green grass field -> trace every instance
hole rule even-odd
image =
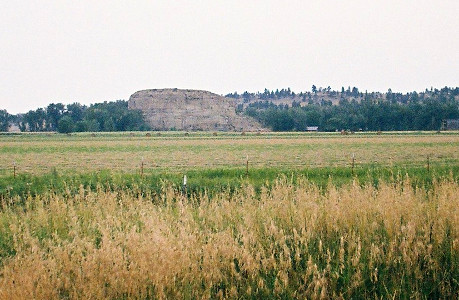
[[[221,190],[227,187],[233,189],[245,184],[252,184],[258,188],[267,182],[272,182],[280,175],[295,178],[304,177],[321,186],[325,186],[331,178],[334,184],[348,183],[355,178],[362,182],[385,180],[408,174],[417,182],[430,182],[433,177],[457,176],[459,165],[459,132],[436,133],[430,132],[386,133],[379,135],[375,133],[358,133],[346,136],[335,133],[265,133],[261,135],[233,133],[201,133],[163,132],[159,133],[135,133],[75,134],[70,136],[55,134],[28,134],[0,136],[0,176],[2,180],[0,187],[0,195],[12,195],[39,194],[49,190],[61,191],[65,189],[78,190],[80,184],[94,188],[97,184],[130,188],[137,185],[144,192],[147,188],[159,193],[163,180],[180,186],[183,175],[187,174],[189,191]],[[247,157],[249,161],[249,174],[247,174]]]
[[[458,163],[459,133],[422,133],[398,133],[378,135],[365,133],[343,136],[338,134],[296,133],[265,133],[261,136],[253,135],[227,134],[219,133],[216,137],[211,133],[194,133],[186,136],[185,133],[163,133],[159,137],[153,133],[150,138],[143,133],[119,134],[102,134],[94,136],[83,134],[69,136],[63,135],[46,135],[40,134],[0,136],[0,175],[8,175],[15,162],[20,173],[39,174],[48,173],[55,169],[60,172],[83,173],[90,171],[110,170],[131,173],[138,171],[143,159],[146,171],[153,172],[164,170],[172,172],[194,170],[243,167],[248,156],[251,168],[279,168],[283,169],[333,167],[345,167],[351,163],[351,156],[355,155],[356,163],[362,165],[397,166],[421,166],[425,164],[428,156],[434,165],[453,165]]]
[[[135,132],[96,134],[34,134],[0,135],[0,299],[30,298],[41,299],[169,299],[173,298],[286,299],[362,299],[375,298],[408,299],[459,298],[459,132],[357,133],[345,136],[335,133],[231,133]],[[181,186],[184,174],[188,178],[186,190]]]

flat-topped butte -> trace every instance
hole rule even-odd
[[[234,100],[207,91],[182,89],[151,89],[136,92],[129,98],[128,105],[128,109],[137,109],[143,111],[147,121],[154,130],[222,131],[254,131],[265,130],[259,123],[249,117],[237,114],[236,111],[236,104]]]

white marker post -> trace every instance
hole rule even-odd
[[[187,191],[187,177],[188,176],[184,175],[183,180],[183,194],[186,195]]]

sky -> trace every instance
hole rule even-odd
[[[294,92],[309,91],[313,85],[338,89],[357,86],[361,90],[386,92],[389,88],[397,92],[423,91],[427,88],[459,87],[459,0],[372,0],[341,0],[277,1],[163,0],[155,1],[81,0],[77,1],[21,0],[0,2],[0,109],[5,109],[10,113],[22,113],[59,102],[66,104],[76,102],[87,104],[121,99],[128,100],[131,94],[139,90],[161,88],[181,88],[207,90],[219,94],[234,92],[273,90],[290,87]]]

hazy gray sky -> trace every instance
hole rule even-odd
[[[459,0],[384,0],[240,1],[143,1],[91,0],[31,1],[2,1],[0,5],[0,109],[6,109],[11,113],[25,112],[55,102],[69,103],[78,102],[86,104],[128,98],[132,93],[142,89],[173,87],[208,90],[219,94],[291,87],[295,92],[310,90],[312,85],[339,89],[343,86],[356,86],[363,91],[421,91],[429,87],[459,86]]]

